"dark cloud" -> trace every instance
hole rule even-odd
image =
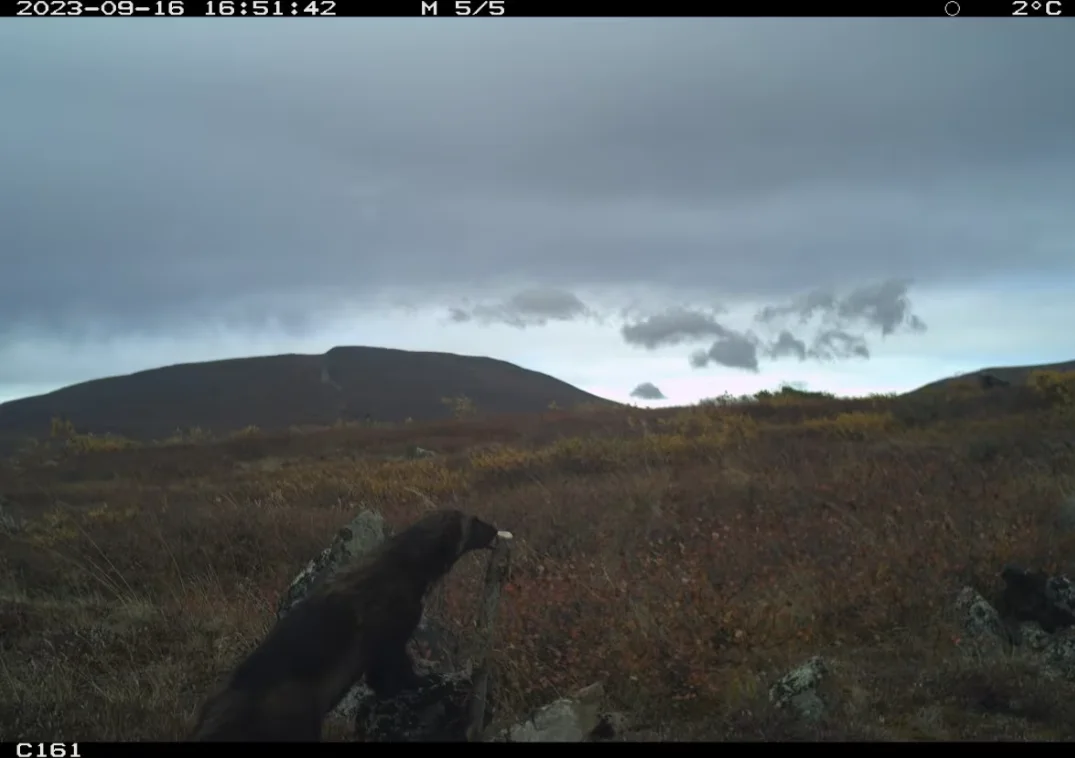
[[[648,400],[660,400],[667,399],[666,397],[657,386],[649,382],[643,382],[634,388],[630,394],[631,397]]]
[[[811,357],[823,360],[836,360],[854,357],[867,359],[871,356],[864,338],[859,335],[854,335],[838,329],[827,329],[820,332],[815,338],[812,346],[808,354]]]
[[[777,338],[767,349],[767,354],[773,358],[779,358],[789,356],[796,357],[801,361],[806,360],[808,353],[805,342],[785,330],[780,332]]]
[[[698,350],[691,354],[689,363],[696,368],[702,368],[711,363],[758,371],[758,338],[751,333],[741,333],[720,324],[712,313],[680,307],[675,307],[633,323],[625,324],[621,329],[621,334],[627,343],[653,350],[662,347],[700,341],[714,337],[719,338],[706,350]]]
[[[772,359],[779,359],[785,357],[793,357],[801,361],[812,360],[825,361],[842,360],[855,358],[868,359],[870,354],[865,337],[837,329],[823,329],[813,336],[809,348],[804,340],[796,337],[787,331],[781,331],[777,338],[765,348],[765,354]]]
[[[831,313],[836,308],[836,300],[833,294],[825,292],[815,291],[804,296],[789,304],[767,306],[761,309],[755,317],[757,321],[769,323],[788,318],[792,316],[798,316],[800,323],[805,323],[818,315]]]
[[[632,324],[631,344],[714,341],[705,358],[751,367],[748,344],[762,357],[798,357],[801,351],[777,335],[785,329],[808,351],[859,354],[861,345],[825,333],[857,335],[915,327],[896,284],[877,291],[853,290],[864,282],[913,278],[918,283],[966,286],[1028,272],[1055,279],[1071,276],[1075,172],[1075,52],[1069,26],[1031,19],[1012,25],[965,18],[958,24],[886,19],[519,19],[514,24],[430,26],[416,19],[311,19],[300,25],[190,23],[153,26],[117,19],[106,25],[71,18],[66,24],[0,28],[0,91],[5,92],[0,191],[0,332],[107,338],[234,325],[260,332],[278,321],[297,331],[317,328],[322,311],[399,295],[447,312],[449,320],[526,325],[583,317],[570,301],[513,301],[462,309],[464,298],[525,287],[534,292],[645,288],[671,293],[669,302],[786,303],[758,325],[774,332],[755,341],[705,315],[679,313],[680,324]],[[815,290],[817,301],[787,305],[797,293]],[[818,324],[808,335],[789,322],[804,319]],[[853,294],[828,301],[829,288]]]
[[[790,305],[766,306],[756,314],[755,321],[764,326],[797,316],[799,329],[807,328],[812,318],[817,317],[823,325],[805,339],[784,328],[768,342],[753,331],[730,328],[716,319],[720,309],[706,310],[677,306],[627,322],[619,329],[625,343],[650,350],[689,343],[710,342],[708,349],[694,351],[689,357],[692,367],[701,368],[714,364],[758,372],[760,358],[829,361],[871,357],[865,336],[848,331],[842,327],[857,323],[864,329],[874,329],[886,336],[902,325],[911,330],[924,329],[924,324],[911,313],[905,284],[883,283],[879,285],[859,288],[841,299],[830,293],[813,293],[794,300]],[[574,294],[561,289],[524,290],[498,304],[448,308],[448,320],[454,323],[502,324],[520,328],[543,326],[552,321],[570,321],[581,318],[603,319]]]
[[[458,307],[451,307],[448,309],[449,313],[449,320],[456,323],[465,323],[471,321],[473,317],[470,312]]]
[[[755,372],[759,371],[758,352],[758,344],[753,335],[734,333],[726,336],[712,343],[708,349],[694,352],[690,357],[690,364],[696,368],[702,368],[712,363],[734,368],[739,368]]]
[[[729,331],[718,322],[713,314],[683,307],[675,307],[648,317],[634,323],[625,324],[621,329],[622,337],[627,343],[651,349],[668,346],[715,336],[725,336]]]
[[[911,304],[907,294],[909,281],[889,280],[876,284],[858,287],[841,299],[830,291],[815,291],[788,304],[777,306],[768,306],[760,310],[754,319],[767,324],[786,322],[796,316],[800,325],[817,318],[825,325],[833,327],[860,325],[868,329],[878,329],[885,337],[902,328],[911,331],[925,331],[926,324],[911,312]]]
[[[499,303],[491,305],[478,305],[468,309],[449,307],[449,320],[461,323],[473,320],[483,324],[503,324],[519,328],[544,325],[551,321],[570,321],[595,315],[575,294],[566,291],[546,288],[522,291]]]
[[[877,284],[859,287],[841,298],[831,292],[816,291],[792,300],[789,304],[764,306],[755,314],[754,323],[765,328],[786,325],[768,341],[751,330],[736,330],[721,324],[713,313],[681,307],[675,307],[624,325],[621,330],[624,341],[650,350],[717,337],[708,349],[695,351],[690,357],[691,366],[702,368],[712,363],[754,371],[759,370],[759,357],[764,356],[774,360],[789,357],[805,360],[829,361],[871,357],[866,336],[872,330],[885,337],[899,330],[920,332],[926,329],[924,322],[912,312],[906,282],[888,281]]]

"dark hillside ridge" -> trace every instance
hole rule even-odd
[[[928,390],[938,390],[950,385],[960,382],[973,381],[989,385],[990,381],[984,377],[991,377],[1003,383],[1014,385],[1025,384],[1030,374],[1035,371],[1051,371],[1064,372],[1075,371],[1075,361],[1048,364],[1008,367],[987,368],[932,382],[907,394],[912,394]]]
[[[465,394],[482,413],[527,413],[543,411],[553,402],[564,410],[585,403],[612,403],[547,375],[492,358],[369,347],[335,347],[323,355],[288,354],[175,365],[79,383],[46,394],[0,404],[0,440],[48,436],[52,417],[69,419],[79,432],[111,433],[138,440],[162,439],[181,429],[199,428],[218,434],[253,426],[268,430],[367,419],[384,422],[421,421],[448,418],[453,413],[440,399]]]

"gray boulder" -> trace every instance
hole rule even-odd
[[[1009,566],[1001,572],[1005,587],[996,608],[973,589],[966,586],[959,594],[955,603],[966,639],[961,642],[970,654],[978,657],[1009,654],[1030,661],[1045,678],[1061,678],[1075,681],[1075,587],[1067,576],[1051,576],[1039,571],[1029,571]]]
[[[808,721],[818,721],[825,712],[825,705],[816,691],[829,670],[821,657],[815,656],[786,674],[771,687],[769,693],[770,702],[778,708],[790,708],[802,719]]]
[[[607,722],[607,717],[602,711],[604,689],[602,683],[595,683],[578,691],[572,696],[559,699],[537,710],[521,721],[494,734],[490,741],[503,742],[581,742],[596,739]]]
[[[361,740],[375,742],[463,742],[467,740],[470,694],[473,688],[471,676],[466,672],[454,672],[447,674],[427,674],[420,688],[403,692],[394,698],[386,699],[367,698],[358,703],[355,714],[355,728],[357,737]],[[485,726],[489,724],[491,709],[487,708]]]
[[[982,658],[1003,654],[1011,640],[1007,626],[996,609],[979,593],[971,587],[964,587],[957,595],[955,602],[957,621],[963,632],[963,648],[968,656]]]

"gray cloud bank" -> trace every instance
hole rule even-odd
[[[567,321],[596,316],[574,293],[551,288],[524,290],[495,305],[479,305],[469,308],[449,307],[449,319],[457,324],[474,320],[485,325],[499,323],[520,328],[531,326],[544,326],[550,321]]]
[[[630,396],[640,399],[651,400],[660,400],[667,399],[661,390],[651,382],[643,382],[635,387],[631,392]]]
[[[754,321],[762,327],[783,326],[775,336],[768,339],[758,336],[753,330],[737,331],[723,326],[711,316],[694,311],[678,309],[623,327],[625,341],[651,349],[707,336],[718,338],[707,349],[695,351],[690,357],[691,365],[699,369],[711,363],[754,371],[759,371],[759,357],[827,361],[871,357],[866,334],[874,330],[884,337],[898,331],[925,332],[926,324],[912,312],[907,292],[908,282],[887,281],[880,284],[860,287],[841,297],[830,291],[815,291],[784,305],[763,307],[755,316]],[[804,338],[793,333],[790,329],[807,330],[813,325],[812,334]]]
[[[899,331],[922,333],[928,328],[921,318],[913,314],[906,281],[892,280],[856,288],[841,296],[829,290],[816,290],[785,303],[764,306],[753,316],[756,326],[771,333],[759,335],[754,329],[738,330],[720,322],[723,309],[674,306],[624,324],[619,331],[625,343],[650,350],[712,340],[707,349],[694,351],[688,358],[695,369],[715,364],[758,372],[760,358],[828,361],[871,357],[866,335],[873,331],[884,337]],[[495,305],[477,305],[468,310],[456,307],[449,308],[449,320],[459,323],[476,319],[484,325],[500,324],[521,328],[544,325],[550,320],[569,321],[583,318],[604,320],[575,294],[559,290],[527,290]]]
[[[911,278],[922,284],[967,284],[1016,271],[1071,276],[1075,193],[1075,49],[1068,26],[1047,20],[1005,24],[963,18],[957,25],[924,20],[528,19],[507,24],[429,25],[416,20],[336,19],[292,25],[188,21],[152,27],[118,19],[104,25],[72,19],[64,24],[0,27],[0,89],[5,95],[0,191],[0,347],[17,336],[168,335],[191,323],[308,332],[323,309],[400,292],[419,303],[447,307],[507,279],[533,289],[530,297],[452,311],[454,320],[532,325],[581,317],[584,304],[549,292],[639,286],[709,292],[713,301],[780,303],[759,314],[753,332],[732,329],[705,311],[668,312],[629,324],[622,337],[641,347],[711,341],[694,362],[754,367],[760,359],[866,355],[861,330],[913,329],[894,294],[860,292],[861,283]],[[793,301],[798,293],[819,288],[858,291],[874,310],[852,298]]]

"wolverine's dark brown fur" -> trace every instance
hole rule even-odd
[[[431,585],[450,571],[456,560],[468,551],[493,546],[497,532],[493,526],[455,510],[434,512],[385,542],[379,548],[313,589],[310,595],[279,621],[259,646],[238,666],[222,690],[210,698],[202,709],[193,738],[202,741],[319,741],[323,718],[364,674],[368,685],[379,695],[390,696],[420,683],[405,647],[421,618],[424,596]]]

